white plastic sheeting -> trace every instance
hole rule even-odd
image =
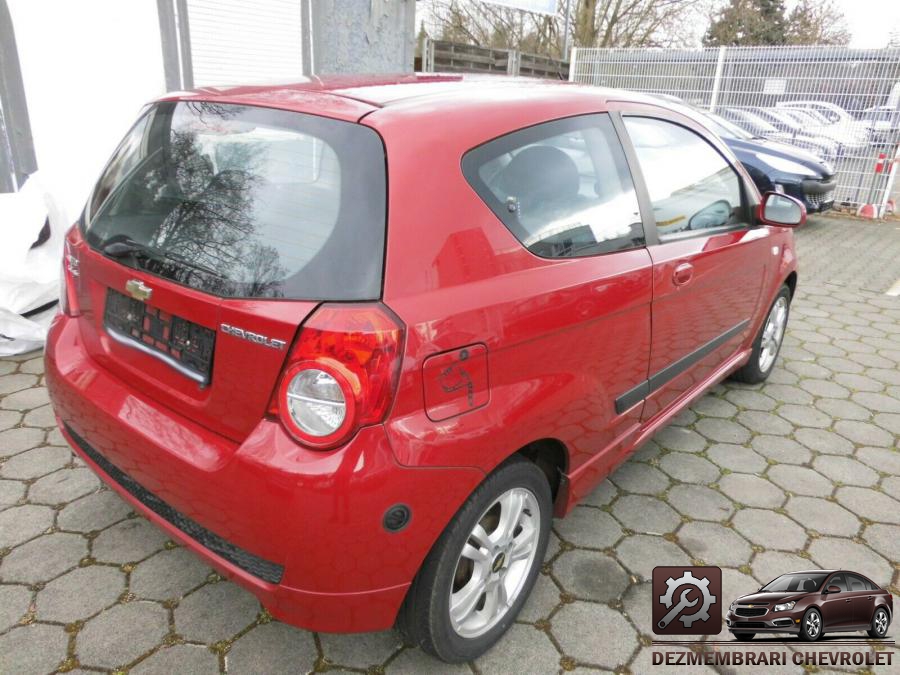
[[[61,216],[52,199],[43,189],[37,174],[30,177],[19,192],[0,195],[0,356],[27,352],[43,345],[49,323],[56,311],[56,306],[26,318],[22,316],[58,299],[63,235]],[[51,232],[49,240],[35,248],[31,248],[48,218]]]

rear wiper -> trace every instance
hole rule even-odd
[[[193,262],[178,254],[158,250],[135,241],[128,237],[121,237],[100,246],[101,250],[107,255],[117,258],[122,258],[128,256],[161,262],[168,260],[180,263],[220,279],[224,278],[221,274],[210,268],[198,263]]]

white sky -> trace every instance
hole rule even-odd
[[[892,30],[900,30],[900,0],[835,0],[835,3],[844,14],[847,20],[848,28],[852,35],[850,46],[854,47],[873,48],[886,46]]]

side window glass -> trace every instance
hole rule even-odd
[[[848,588],[843,574],[837,574],[829,581],[827,585],[830,586],[832,585],[837,586],[841,589],[842,592],[847,592]]]
[[[648,190],[657,226],[661,239],[698,230],[736,225],[742,221],[742,202],[739,176],[723,157],[701,136],[677,124],[659,119],[639,117],[625,117],[625,124],[634,147]]]
[[[500,137],[468,152],[463,159],[463,172],[470,185],[522,244],[538,256],[553,258],[587,256],[644,246],[644,236],[637,198],[621,145],[607,114],[569,118],[535,126]]]
[[[848,574],[847,577],[848,590],[852,592],[857,591],[865,591],[870,590],[869,585],[865,580],[858,576]]]

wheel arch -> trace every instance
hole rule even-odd
[[[555,504],[562,492],[563,478],[568,470],[569,462],[569,454],[566,445],[558,439],[552,438],[543,438],[527,444],[512,454],[524,457],[538,466],[545,474],[549,482],[554,502]]]
[[[792,270],[787,276],[784,281],[784,284],[788,286],[791,294],[791,298],[793,299],[797,287],[798,275],[796,271]]]

